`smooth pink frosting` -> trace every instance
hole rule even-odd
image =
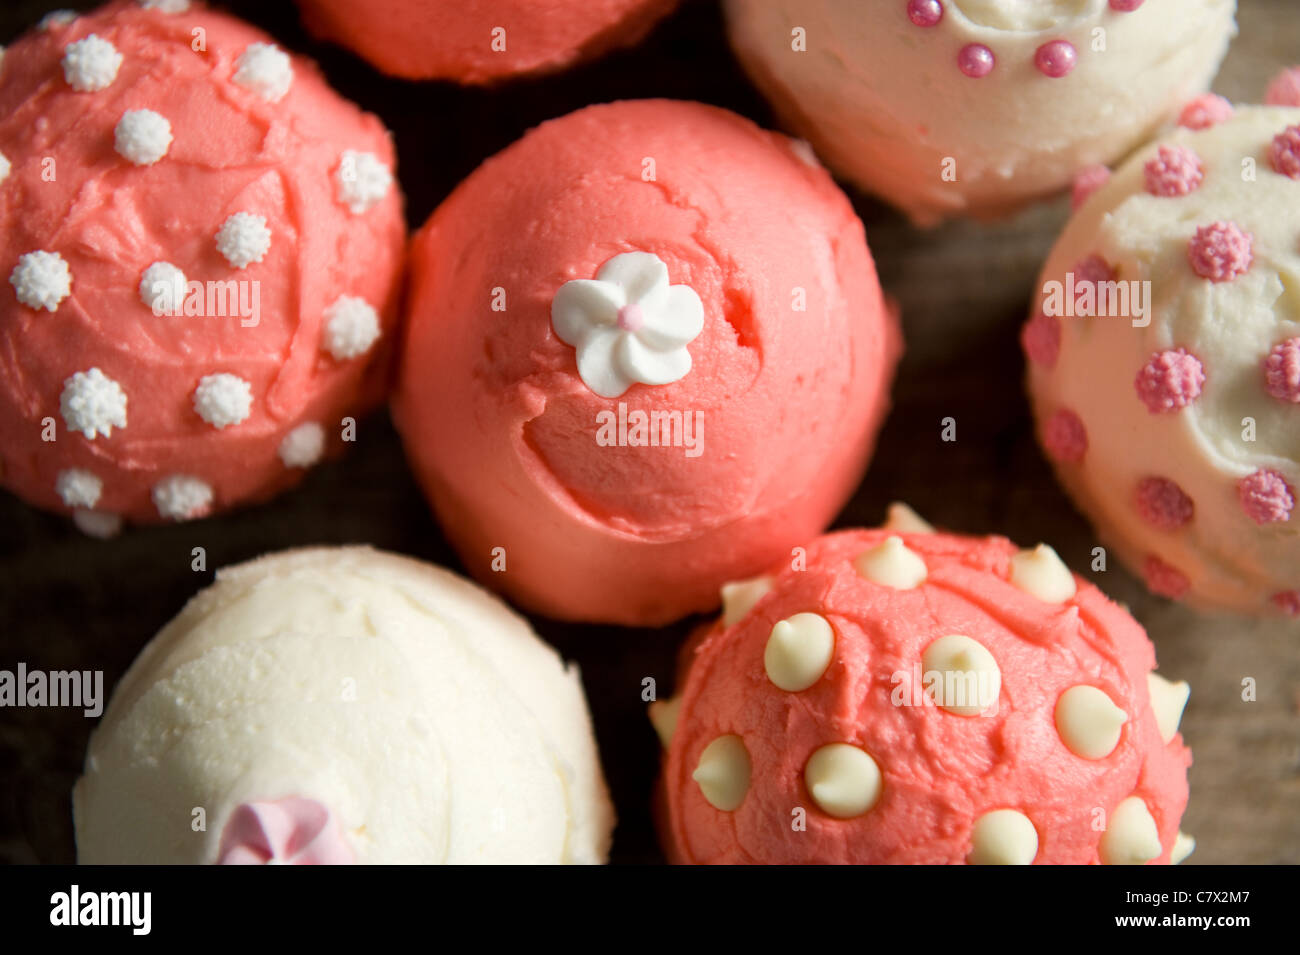
[[[720,584],[755,573],[825,527],[855,487],[870,450],[899,348],[897,327],[884,303],[861,223],[826,171],[807,162],[791,141],[717,108],[672,101],[637,101],[594,106],[543,125],[481,167],[440,207],[414,240],[407,339],[393,409],[413,467],[470,572],[532,610],[562,618],[653,625],[718,605]],[[703,331],[689,343],[691,371],[668,385],[635,384],[617,399],[599,398],[578,375],[574,349],[556,336],[549,311],[557,290],[569,280],[590,280],[612,256],[633,251],[653,253],[666,264],[670,283],[690,286],[704,305]],[[681,447],[598,446],[597,414],[617,413],[621,402],[628,410],[700,412],[703,422],[702,454],[689,458]],[[654,160],[655,182],[642,179],[646,158]],[[805,295],[806,312],[792,308]]]
[[[677,0],[364,0],[299,0],[307,26],[316,34],[349,47],[385,73],[416,79],[447,79],[470,84],[487,83],[517,75],[552,72],[612,49],[639,41],[655,23],[676,5]],[[493,49],[493,29],[504,28],[505,50]]]
[[[241,804],[234,810],[222,831],[217,864],[244,864],[339,865],[353,864],[355,858],[328,807],[313,799],[292,796],[273,801],[254,801]]]
[[[143,522],[161,518],[152,493],[160,481],[180,474],[211,488],[210,512],[266,497],[299,481],[305,469],[286,465],[277,452],[286,435],[301,424],[319,423],[329,446],[339,447],[340,422],[382,399],[385,342],[392,338],[404,238],[401,197],[395,182],[379,202],[358,215],[339,200],[335,178],[344,149],[371,153],[392,170],[394,146],[380,121],[332,92],[311,62],[295,57],[289,91],[276,103],[231,80],[247,47],[271,39],[247,24],[196,5],[180,15],[145,9],[130,0],[23,37],[7,50],[0,76],[0,150],[13,164],[0,189],[0,451],[5,485],[37,506],[69,512],[55,485],[61,471],[85,470],[103,482],[95,510]],[[259,281],[260,322],[245,328],[240,317],[155,315],[139,294],[143,272],[159,260],[176,265],[190,281]],[[65,379],[96,367],[125,391],[127,425],[92,439],[67,427],[60,408]],[[344,294],[364,299],[378,310],[383,334],[373,350],[344,362],[323,350],[324,311]],[[20,257],[34,249],[59,253],[71,271],[71,294],[52,312],[21,305],[8,278]],[[114,45],[123,58],[112,84],[96,92],[76,91],[65,80],[61,64],[66,46],[93,33]],[[169,121],[172,140],[165,155],[151,165],[135,165],[114,150],[115,127],[125,111],[151,109]],[[202,378],[224,372],[249,384],[252,412],[241,422],[218,428],[196,413],[195,394]],[[237,270],[217,248],[216,235],[228,218],[241,210],[265,218],[272,238],[264,259]],[[57,421],[57,441],[43,443],[41,421],[48,416]],[[57,161],[55,181],[42,180],[45,156]],[[193,29],[205,30],[206,52],[192,50]]]
[[[1140,624],[1093,586],[1076,577],[1077,593],[1063,603],[1046,603],[1009,582],[1014,545],[1003,537],[972,538],[941,534],[902,534],[906,546],[925,561],[928,577],[917,588],[900,590],[870,582],[856,572],[854,558],[896,532],[869,530],[829,534],[808,545],[806,570],[779,570],[772,588],[741,621],[726,630],[720,624],[687,650],[685,684],[663,774],[667,811],[663,835],[671,858],[682,863],[963,863],[970,853],[973,823],[985,812],[1010,807],[1028,816],[1038,834],[1037,864],[1098,863],[1097,808],[1108,813],[1130,795],[1143,799],[1156,823],[1163,851],[1156,861],[1168,863],[1188,794],[1186,770],[1192,759],[1180,736],[1164,744],[1150,703],[1147,674],[1155,667],[1155,653]],[[950,634],[965,634],[982,644],[999,664],[1002,686],[995,715],[964,717],[932,705],[896,705],[897,674],[913,674],[930,642]],[[853,819],[836,819],[818,809],[804,785],[804,766],[815,749],[838,741],[861,747],[876,761],[883,781],[876,805]],[[766,675],[763,654],[775,623],[805,611],[822,615],[834,629],[834,648],[828,669],[812,686],[798,692],[781,691]],[[1129,715],[1116,748],[1102,759],[1083,759],[1064,746],[1053,716],[1060,695],[1078,683],[1096,686]],[[751,759],[751,783],[742,803],[729,813],[711,806],[691,776],[705,746],[724,733],[740,735]],[[807,831],[792,831],[792,809],[806,808]]]

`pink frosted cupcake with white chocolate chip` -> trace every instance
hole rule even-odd
[[[88,533],[109,534],[125,519],[138,522],[189,519],[267,497],[293,484],[341,438],[345,420],[378,400],[384,384],[384,344],[392,332],[405,233],[392,144],[382,124],[333,92],[310,62],[289,55],[250,25],[180,0],[168,4],[120,2],[80,17],[49,21],[7,49],[0,71],[0,260],[0,469],[2,484],[36,506],[71,514]]]
[[[1294,293],[1300,270],[1300,109],[1276,106],[1233,108],[1222,100],[1199,100],[1184,111],[1182,125],[1135,155],[1080,205],[1042,271],[1037,312],[1024,329],[1031,395],[1042,443],[1064,485],[1110,547],[1157,593],[1202,607],[1254,614],[1300,615],[1300,515],[1296,513],[1296,488],[1300,478],[1300,301]]]

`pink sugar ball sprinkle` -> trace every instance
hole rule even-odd
[[[1143,566],[1143,575],[1148,589],[1155,594],[1171,599],[1178,599],[1189,589],[1190,583],[1184,574],[1154,555],[1148,555]]]
[[[1036,68],[1048,78],[1061,78],[1073,71],[1077,62],[1077,50],[1072,44],[1064,40],[1054,40],[1041,45],[1036,51],[1034,60]]]
[[[1050,369],[1056,364],[1059,354],[1061,335],[1060,318],[1039,312],[1022,328],[1021,343],[1026,355],[1033,362]]]
[[[1159,147],[1156,155],[1145,164],[1144,171],[1146,190],[1153,195],[1170,198],[1186,195],[1198,188],[1204,177],[1202,165],[1196,153],[1186,146],[1165,144]]]
[[[1300,403],[1300,336],[1281,342],[1273,347],[1263,363],[1266,390],[1272,397],[1293,403]]]
[[[1098,164],[1086,167],[1078,172],[1073,181],[1071,201],[1072,209],[1076,210],[1081,207],[1088,198],[1107,183],[1111,176],[1111,171],[1107,166]]]
[[[1220,221],[1206,226],[1199,227],[1188,245],[1188,255],[1191,266],[1198,275],[1215,282],[1228,281],[1248,271],[1253,263],[1253,236],[1233,223]]]
[[[1111,9],[1117,12],[1133,12],[1143,5],[1144,0],[1110,0],[1109,5]]]
[[[1049,455],[1055,460],[1065,463],[1076,463],[1084,459],[1088,446],[1087,431],[1082,421],[1075,412],[1064,409],[1055,413],[1046,423],[1043,430],[1043,443]]]
[[[1293,590],[1274,593],[1270,599],[1274,606],[1282,613],[1289,616],[1300,616],[1300,591]]]
[[[1271,150],[1271,162],[1275,171],[1294,179],[1300,179],[1300,125],[1294,125],[1287,128],[1273,139]]]
[[[1292,67],[1283,70],[1271,81],[1267,89],[1264,100],[1265,104],[1275,106],[1300,106],[1300,67]]]
[[[963,47],[958,55],[958,65],[962,73],[968,77],[975,78],[981,78],[991,73],[994,68],[996,60],[992,50],[985,45],[972,43]]]
[[[1288,521],[1295,504],[1293,492],[1283,476],[1276,471],[1264,468],[1238,481],[1238,496],[1243,510],[1254,522],[1260,525]]]
[[[943,19],[944,9],[940,0],[909,0],[908,7],[908,15],[912,23],[921,27],[934,27]]]
[[[1113,281],[1117,276],[1117,270],[1112,266],[1099,254],[1091,254],[1075,265],[1073,270],[1076,284]]]
[[[1186,406],[1200,396],[1205,379],[1204,366],[1198,357],[1181,348],[1156,353],[1140,370],[1134,383],[1138,396],[1152,414],[1176,411]]]
[[[1195,130],[1203,130],[1230,119],[1235,112],[1229,100],[1215,94],[1207,93],[1192,99],[1183,109],[1178,120],[1180,126]]]
[[[1174,530],[1190,522],[1194,513],[1194,502],[1174,481],[1161,477],[1147,477],[1138,482],[1136,497],[1137,510],[1144,521],[1161,530]]]

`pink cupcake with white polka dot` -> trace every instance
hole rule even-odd
[[[36,506],[71,514],[86,532],[104,536],[129,521],[187,520],[270,496],[294,483],[347,435],[348,421],[383,397],[385,343],[392,337],[404,239],[401,196],[393,178],[394,150],[383,124],[333,92],[310,62],[289,55],[254,27],[183,0],[128,0],[82,16],[50,19],[7,49],[0,67],[0,275],[8,279],[0,288],[0,483]]]
[[[1296,489],[1300,482],[1300,109],[1290,105],[1234,107],[1221,98],[1206,96],[1189,103],[1178,126],[1139,152],[1110,177],[1100,176],[1078,197],[1079,207],[1057,243],[1042,273],[1036,310],[1022,334],[1039,437],[1061,480],[1103,539],[1158,594],[1206,608],[1260,615],[1300,615],[1300,513],[1296,513]]]

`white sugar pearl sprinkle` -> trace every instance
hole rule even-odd
[[[210,485],[198,478],[186,475],[171,475],[158,482],[152,489],[152,499],[160,515],[165,518],[180,521],[201,517],[209,510],[213,497],[213,491]]]
[[[316,464],[323,455],[325,443],[325,434],[323,426],[315,422],[307,422],[296,427],[283,438],[277,452],[283,464],[289,468],[307,468]]]
[[[115,80],[124,58],[112,43],[93,33],[84,38],[67,45],[61,64],[66,82],[76,91],[91,92],[106,89]]]
[[[217,249],[234,268],[244,268],[253,263],[262,261],[271,244],[271,232],[264,217],[241,211],[230,216],[222,225],[216,236]]]
[[[20,302],[33,309],[45,309],[53,313],[70,293],[72,278],[68,264],[59,253],[37,250],[21,256],[10,275],[10,281]]]
[[[193,395],[193,407],[201,418],[218,429],[241,423],[250,416],[252,404],[251,386],[249,382],[233,374],[220,373],[201,377]]]
[[[56,479],[56,491],[66,506],[72,508],[94,508],[99,501],[102,491],[102,480],[92,472],[82,469],[68,469],[59,472]]]
[[[114,428],[125,428],[127,424],[127,396],[119,384],[95,366],[87,371],[75,373],[65,381],[60,400],[60,411],[69,430],[82,432],[86,438],[93,440],[101,434],[106,438],[110,437]]]
[[[124,158],[136,165],[146,166],[154,164],[166,155],[172,141],[171,125],[166,118],[151,109],[125,111],[115,128],[114,141],[115,150]]]
[[[374,153],[346,150],[342,154],[340,163],[335,175],[339,201],[346,205],[354,215],[364,213],[384,198],[391,187],[392,173]]]
[[[381,335],[377,311],[362,298],[350,296],[340,296],[325,312],[325,328],[324,345],[333,357],[339,360],[351,359],[367,352]]]
[[[255,93],[268,102],[279,102],[289,91],[293,78],[292,64],[288,55],[273,44],[254,43],[249,45],[239,57],[236,70],[232,78],[235,83]]]
[[[179,268],[169,262],[159,261],[150,265],[143,274],[139,287],[140,300],[157,315],[173,315],[179,313],[183,304],[187,286],[186,276]]]

